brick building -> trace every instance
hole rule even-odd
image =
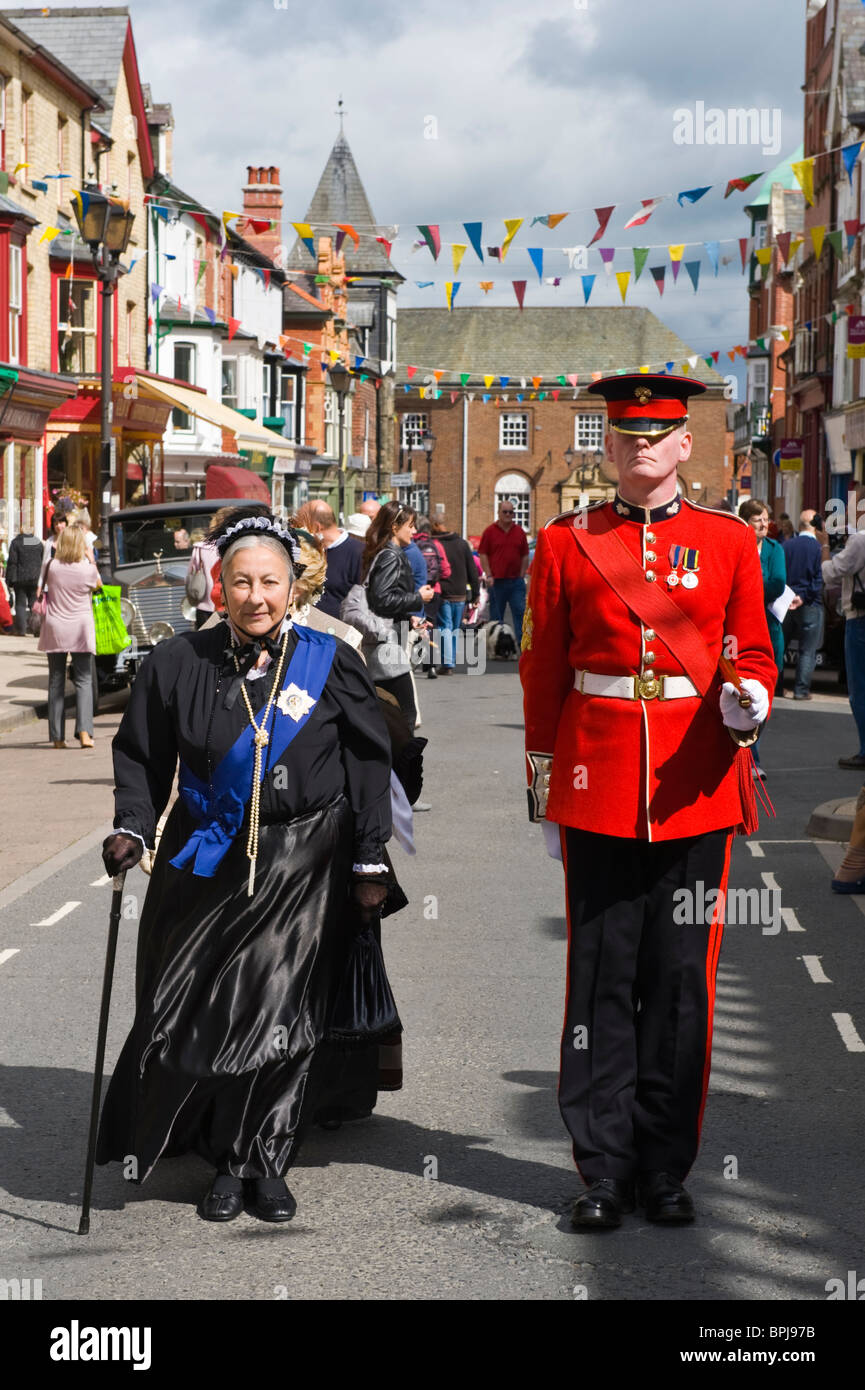
[[[602,451],[606,424],[604,402],[585,393],[590,373],[649,367],[661,371],[669,361],[678,375],[692,351],[647,308],[621,307],[506,308],[410,309],[400,311],[400,359],[417,370],[398,369],[395,420],[400,475],[414,473],[414,481],[400,484],[394,490],[413,505],[441,517],[466,535],[479,534],[495,516],[501,496],[514,497],[520,523],[533,535],[555,514],[592,498],[613,493]],[[727,432],[723,379],[700,359],[692,374],[711,388],[692,403],[691,418],[695,441],[692,458],[682,471],[681,486],[692,500],[714,506],[728,494],[732,472],[731,439]],[[430,456],[425,453],[421,439],[428,432],[436,439]],[[567,378],[576,374],[581,384],[576,391]]]

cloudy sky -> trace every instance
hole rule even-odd
[[[457,306],[483,301],[479,279],[503,280],[485,302],[515,303],[510,280],[525,279],[527,305],[583,303],[581,279],[557,248],[588,242],[596,229],[595,206],[618,205],[602,246],[658,245],[627,302],[648,305],[698,352],[727,347],[747,337],[747,298],[734,239],[721,249],[735,260],[714,279],[701,242],[747,235],[746,194],[722,195],[728,178],[772,168],[801,142],[805,0],[532,0],[502,0],[486,5],[448,0],[424,5],[378,0],[133,0],[130,6],[142,78],[175,110],[175,180],[213,208],[238,207],[247,164],[280,166],[287,222],[302,219],[339,126],[336,100],[345,101],[345,129],[378,222],[401,226],[392,259],[407,279],[400,303],[443,306],[445,280],[462,280]],[[769,145],[676,143],[676,111],[695,110],[753,107],[763,110]],[[481,266],[470,249],[456,278],[447,242],[464,241],[463,221],[483,221],[485,246],[501,244],[504,217],[526,217],[502,267]],[[683,271],[660,300],[648,267],[668,262],[667,242],[688,242],[685,259],[703,261],[698,294]],[[644,228],[622,231],[642,198],[718,183],[696,206],[663,205]],[[589,271],[597,273],[591,304],[620,304],[616,278],[606,278],[598,254],[590,253]],[[426,249],[411,253],[418,223],[440,223],[443,249],[437,265]],[[525,250],[529,245],[545,248],[544,275],[563,275],[559,288],[541,284]],[[557,229],[528,228],[533,215],[570,211]],[[631,251],[620,250],[612,269],[634,269]],[[416,289],[417,280],[435,280],[431,289]]]

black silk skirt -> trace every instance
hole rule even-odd
[[[261,826],[254,895],[247,897],[248,865],[245,826],[211,879],[193,876],[191,865],[179,871],[168,863],[192,832],[193,825],[181,802],[177,802],[165,826],[143,908],[138,940],[135,1019],[105,1096],[96,1162],[123,1161],[130,1180],[144,1182],[158,1159],[195,1151],[217,1169],[242,1178],[283,1177],[295,1159],[302,1129],[319,1107],[337,1099],[347,1080],[345,1059],[324,1042],[330,1009],[356,924],[348,903],[353,847],[353,816],[342,797],[324,809],[286,823]]]

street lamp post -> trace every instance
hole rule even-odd
[[[99,484],[100,494],[99,564],[103,578],[111,578],[111,561],[109,550],[108,513],[111,505],[112,447],[112,307],[117,281],[122,271],[118,260],[128,246],[134,215],[125,203],[104,193],[95,186],[80,191],[72,200],[81,238],[89,245],[96,273],[101,285],[101,399]]]
[[[340,526],[344,523],[345,458],[344,439],[344,423],[345,399],[354,389],[354,378],[345,365],[341,363],[337,363],[329,368],[330,383],[337,395],[339,416],[338,447],[339,453],[338,476],[338,509]]]
[[[426,506],[427,514],[431,516],[431,464],[433,451],[436,441],[434,434],[429,431],[425,431],[421,439],[421,443],[427,459],[427,491]]]

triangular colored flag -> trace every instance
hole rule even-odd
[[[665,365],[665,369],[668,374],[672,374],[675,364],[673,361],[668,361]]]
[[[576,388],[578,384],[578,374],[567,374],[567,382],[574,388]]]
[[[828,232],[826,239],[832,248],[837,258],[841,259],[842,253],[842,241],[843,233],[839,230]]]
[[[447,308],[451,310],[453,306],[453,302],[459,290],[461,282],[446,282],[445,285]]]
[[[64,273],[64,278],[71,279],[73,275],[74,264],[71,255]]]
[[[538,274],[539,282],[543,281],[543,257],[544,253],[542,248],[527,248],[529,256]]]
[[[707,366],[707,367],[711,369],[713,364],[711,355],[709,355],[704,357],[703,361],[704,360]]]
[[[435,260],[437,260],[441,247],[439,226],[436,224],[426,224],[424,225],[418,225],[418,229],[431,252]]]
[[[197,264],[196,275],[196,288],[200,283],[206,271],[207,265],[207,261],[203,259]]]
[[[509,384],[510,378],[509,376],[501,376],[499,377],[501,388],[504,390],[507,386]]]
[[[755,340],[758,348],[762,351],[766,351],[766,341],[764,337],[759,337]]]
[[[711,357],[713,364],[717,366],[720,354],[720,350],[715,350],[711,353]]]
[[[415,281],[416,287],[421,288],[426,288],[431,287],[436,283],[433,281]]]
[[[502,260],[501,251],[501,247],[488,246],[486,252],[487,256],[500,261]]]
[[[804,237],[800,235],[792,238],[789,254],[789,259],[793,261],[799,249],[804,244]]]
[[[490,394],[484,393],[482,396],[482,401],[484,404],[488,403],[491,397]]]
[[[660,266],[656,267],[651,267],[650,271],[654,279],[660,295],[663,296],[665,282],[666,266]]]
[[[204,312],[211,325],[215,324],[216,318],[216,312],[211,308],[205,305]]]
[[[482,222],[463,223],[468,240],[480,261],[484,259],[482,248]]]
[[[486,295],[494,286],[494,282],[488,281],[479,282],[480,287]]]
[[[685,244],[668,245],[668,250],[671,262],[673,263],[675,276],[675,264],[681,261],[684,253]]]
[[[852,170],[862,148],[863,142],[859,141],[843,147],[841,151],[842,157],[851,187],[852,189]]]
[[[461,386],[464,390],[470,378],[470,373],[460,373],[460,380]]]
[[[563,388],[566,385],[567,379],[564,373],[557,375],[557,379],[560,383]]]
[[[739,244],[742,267],[742,271],[744,274],[751,248],[752,238],[739,238]]]
[[[559,389],[555,389],[550,392],[553,401],[557,402],[559,397],[560,391]]]
[[[716,240],[704,243],[704,248],[712,265],[714,275],[717,276],[719,271],[720,242]]]
[[[229,317],[228,320],[228,340],[231,341],[237,330],[240,326],[240,319]]]
[[[791,169],[801,188],[809,205],[814,205],[814,190],[813,186],[815,157],[808,158],[791,164]]]
[[[605,267],[605,272],[609,277],[612,272],[612,266],[615,254],[615,247],[599,247],[598,249]]]
[[[59,234],[59,228],[52,226],[47,226],[44,230],[39,239],[39,245],[46,240],[50,240]]]
[[[584,304],[588,304],[596,277],[596,274],[587,274],[581,276],[581,280],[584,296]]]
[[[758,262],[762,266],[767,266],[770,264],[773,252],[773,247],[769,247],[757,248],[754,253]]]
[[[467,394],[467,399],[470,403],[474,401],[476,393],[472,392]]]
[[[685,268],[692,282],[696,294],[698,288],[701,265],[700,260],[685,263]]]
[[[160,296],[162,292],[163,287],[153,281],[151,284],[151,297],[154,302],[158,302]]]
[[[539,375],[531,377],[533,389],[537,391],[543,378]]]
[[[588,245],[592,245],[601,238],[604,234],[611,216],[615,208],[615,204],[608,207],[595,209],[595,214],[598,220],[599,225],[597,230]]]
[[[406,373],[410,381],[413,378],[417,371],[417,366],[407,365],[406,368]]]
[[[845,219],[844,226],[847,237],[847,247],[848,251],[853,247],[856,236],[862,227],[858,218],[853,219]]]
[[[511,243],[523,222],[523,218],[507,218],[503,221],[506,228],[506,235],[501,247],[501,260],[504,261]]]
[[[692,189],[680,192],[677,196],[677,201],[680,206],[684,206],[684,201],[694,204],[706,194],[710,190],[711,186]]]
[[[486,374],[483,378],[485,387],[489,390],[493,384],[494,378],[494,374]]]
[[[567,217],[569,213],[561,214],[549,214],[536,216],[532,218],[531,227],[538,223],[552,229]]]
[[[17,163],[12,172],[13,177],[21,170],[31,167],[29,163],[23,162]]]
[[[641,200],[642,210],[634,214],[624,225],[625,230],[645,224],[660,204],[664,202],[669,195],[662,195],[664,196]]]
[[[634,265],[634,277],[635,283],[638,281],[643,270],[649,253],[649,247],[633,247]]]
[[[385,248],[385,253],[389,261],[392,247],[392,241],[383,236],[376,236],[375,240]]]
[[[759,172],[750,175],[732,179],[728,182],[724,195],[724,199],[728,198],[733,191],[744,191],[761,176]]]
[[[432,374],[437,384],[439,383],[444,373],[442,369],[435,369]]]
[[[790,246],[792,235],[791,231],[777,233],[776,241],[783,263],[785,264],[789,261]]]
[[[310,224],[301,222],[291,222],[299,238],[306,248],[313,260],[316,260],[316,256],[312,228]]]
[[[42,192],[48,192],[48,186],[47,182],[35,178],[31,180],[31,187]]]
[[[348,235],[352,240],[356,250],[359,245],[359,235],[352,224],[334,224],[344,235]]]
[[[453,268],[454,274],[458,273],[461,262],[467,249],[467,244],[454,243],[451,245]]]
[[[631,271],[623,271],[615,273],[622,300],[623,304],[625,302],[627,290],[631,275]]]
[[[335,241],[335,253],[337,256],[340,254],[342,246],[346,236],[346,233],[341,229],[337,231],[337,235]]]
[[[527,282],[525,280],[515,281],[512,282],[513,288],[520,308],[522,311]]]

